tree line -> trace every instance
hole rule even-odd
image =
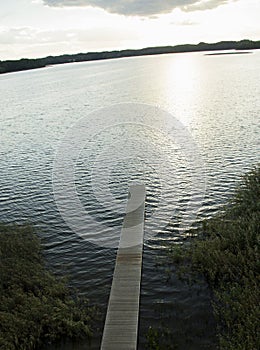
[[[19,60],[12,60],[0,61],[0,74],[5,73],[40,68],[45,67],[49,65],[62,64],[66,63],[99,60],[127,57],[149,55],[190,52],[203,51],[230,50],[245,50],[260,49],[260,41],[243,40],[239,41],[223,41],[211,44],[202,42],[198,44],[188,44],[173,46],[150,47],[141,49],[132,50],[132,49],[117,51],[94,52],[73,54],[66,54],[58,56],[49,56],[44,58],[32,59],[28,59],[24,58]]]

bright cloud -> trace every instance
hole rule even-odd
[[[259,15],[260,11],[260,0],[255,0],[10,0],[2,2],[0,10],[0,60],[7,59],[17,59],[23,57],[40,57],[70,53],[111,50],[136,49],[151,46],[175,45],[188,43],[213,42],[224,40],[260,39]]]

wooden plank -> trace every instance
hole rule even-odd
[[[129,190],[129,197],[127,205],[126,212],[121,233],[120,240],[110,295],[102,341],[101,350],[136,350],[137,346],[138,325],[139,313],[140,287],[141,277],[143,244],[144,224],[145,192],[145,185],[132,185]]]

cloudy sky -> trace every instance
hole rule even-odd
[[[47,55],[132,48],[139,48],[151,46],[172,45],[188,43],[213,42],[224,40],[239,40],[243,39],[260,40],[260,27],[259,23],[260,0],[7,0],[0,0],[0,60],[27,57],[43,57]]]

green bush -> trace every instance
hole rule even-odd
[[[38,349],[41,345],[50,343],[58,340],[64,336],[74,338],[87,337],[89,340],[91,336],[91,322],[94,316],[95,310],[89,307],[87,301],[76,298],[71,296],[64,279],[59,279],[46,270],[42,256],[41,244],[32,227],[28,226],[6,225],[0,225],[0,350],[29,350]]]
[[[256,350],[260,348],[260,339],[258,329],[260,316],[259,301],[260,279],[259,274],[260,270],[259,247],[260,207],[260,167],[258,166],[246,175],[229,203],[217,217],[205,221],[196,232],[197,238],[192,239],[189,246],[183,246],[182,258],[180,260],[180,248],[176,253],[176,257],[173,249],[171,254],[174,262],[179,263],[190,261],[192,268],[204,274],[215,295],[214,308],[218,323],[220,344],[220,349],[231,350]]]

